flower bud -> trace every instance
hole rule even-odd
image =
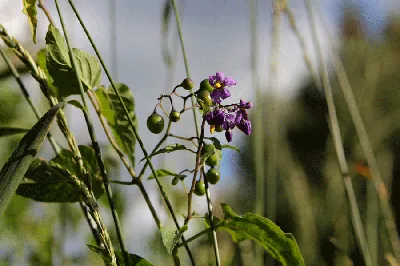
[[[208,79],[204,79],[200,84],[200,90],[205,90],[209,92],[213,91],[214,89],[215,88],[211,86]]]

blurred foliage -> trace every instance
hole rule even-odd
[[[297,240],[307,265],[347,265],[351,262],[355,265],[363,265],[362,257],[356,245],[348,208],[347,199],[329,131],[327,108],[322,89],[316,87],[311,79],[303,84],[295,98],[290,100],[278,100],[279,106],[285,106],[285,112],[279,114],[280,137],[277,154],[278,158],[277,224],[286,232],[292,232]],[[393,17],[378,38],[367,36],[363,21],[357,13],[346,12],[342,26],[342,42],[340,53],[359,108],[377,158],[380,170],[391,193],[391,201],[397,217],[397,227],[400,228],[400,119],[400,71],[400,19]],[[345,102],[336,77],[332,71],[331,81],[335,96],[335,101],[347,160],[360,209],[374,265],[387,265],[386,255],[391,252],[387,231],[379,211],[379,205],[372,182],[356,170],[367,166]],[[242,175],[247,188],[241,188],[246,194],[238,198],[237,207],[249,208],[244,203],[255,196],[255,187],[251,140],[242,147],[242,166],[247,167],[247,174]],[[268,114],[264,123],[266,133],[268,130]],[[266,105],[271,96],[266,95],[265,99]],[[268,161],[268,149],[265,154]]]

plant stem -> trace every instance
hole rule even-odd
[[[205,234],[213,231],[213,229],[211,228],[207,228],[209,229],[206,229],[196,234],[190,238],[185,242],[179,243],[175,246],[178,248],[179,248],[193,241],[201,236]],[[214,230],[215,230],[222,225],[220,224],[216,224],[218,225],[214,225]]]
[[[158,179],[155,169],[150,159],[142,141],[132,120],[129,115],[129,111],[124,103],[120,94],[116,87],[114,82],[94,42],[89,33],[72,1],[73,0],[68,0],[69,3],[87,36],[100,62],[111,85],[117,97],[120,102],[130,126],[134,134],[145,157],[147,162],[149,165],[153,175],[154,175],[162,195],[165,202],[178,230],[180,229],[180,227],[176,217],[175,213],[169,200],[161,184]],[[185,246],[189,257],[194,265],[193,257],[188,247],[189,246]],[[184,242],[184,238],[182,235],[182,239]]]
[[[38,7],[42,9],[49,21],[51,25],[55,26],[54,20],[52,19],[51,15],[48,10],[44,4],[43,0],[39,0],[38,5]]]
[[[97,98],[93,90],[89,89],[87,93],[96,112],[98,116],[105,133],[110,143],[119,156],[125,167],[128,171],[130,175],[134,178],[136,177],[136,174],[134,170],[129,163],[127,159],[122,151],[118,146],[108,126],[106,119],[101,112],[99,103]]]
[[[105,247],[103,241],[102,243],[101,237],[98,230],[97,229],[95,221],[93,221],[93,219],[89,214],[88,206],[86,206],[81,200],[80,202],[80,206],[88,223],[88,225],[90,228],[92,232],[92,234],[95,240],[97,245],[104,248]]]
[[[185,224],[187,224],[191,218],[192,214],[191,212],[192,206],[192,198],[195,187],[197,175],[200,169],[201,153],[202,148],[203,146],[204,132],[204,128],[206,119],[203,118],[199,140],[199,144],[196,155],[196,163],[195,170],[193,176],[191,187],[188,194],[188,207],[187,216],[185,220]]]
[[[206,194],[208,211],[210,221],[210,225],[212,232],[212,236],[214,252],[216,261],[216,265],[219,266],[221,265],[220,260],[220,256],[218,247],[218,243],[215,226],[214,223],[213,209],[210,192],[209,188],[209,184],[206,177],[205,179],[204,177],[204,182],[206,190]],[[205,177],[205,172],[203,167],[203,174]]]
[[[331,87],[326,66],[322,58],[322,53],[317,34],[316,24],[314,18],[311,1],[309,0],[304,0],[306,7],[312,34],[312,38],[316,49],[317,57],[321,67],[321,77],[327,103],[329,116],[331,132],[340,169],[343,177],[346,190],[350,206],[350,210],[353,226],[358,244],[364,259],[364,263],[368,266],[372,264],[368,246],[365,235],[363,226],[360,215],[356,197],[349,173],[344,151],[343,144],[340,133],[340,129],[336,113],[336,110]]]
[[[128,255],[126,251],[123,239],[122,229],[115,206],[112,196],[112,191],[108,181],[108,177],[100,149],[92,122],[88,112],[88,108],[82,83],[81,82],[79,71],[77,71],[77,67],[75,59],[71,45],[69,39],[68,34],[60,8],[57,0],[55,0],[56,6],[60,20],[64,33],[65,40],[68,47],[72,68],[76,75],[77,80],[79,85],[80,93],[83,104],[85,108],[83,111],[88,130],[91,140],[94,149],[96,154],[96,158],[98,163],[106,192],[108,200],[112,214],[121,250],[124,256],[124,260],[126,265],[128,265],[129,261]]]
[[[88,95],[98,115],[101,122],[103,128],[109,141],[117,153],[131,176],[133,181],[127,183],[119,181],[109,181],[112,182],[127,185],[134,185],[134,184],[138,186],[148,206],[156,223],[158,228],[160,228],[161,224],[153,205],[141,181],[137,177],[133,169],[129,163],[125,156],[118,146],[113,137],[107,125],[105,118],[102,114],[100,108],[97,98],[92,90],[88,90]]]
[[[388,190],[384,182],[377,163],[370,140],[359,110],[347,75],[343,64],[338,53],[334,51],[337,48],[329,49],[329,54],[332,59],[333,65],[338,78],[339,83],[352,119],[355,129],[360,141],[360,145],[364,155],[371,170],[372,181],[379,198],[380,205],[387,229],[389,238],[391,242],[392,250],[396,260],[400,262],[400,244],[399,233],[397,229],[392,208],[389,203]],[[326,25],[326,21],[324,19],[325,28],[329,41],[335,47],[337,47]]]
[[[189,70],[188,61],[185,48],[183,34],[182,34],[180,18],[179,12],[176,4],[176,0],[171,0],[172,2],[173,7],[175,15],[177,27],[177,30],[179,35],[181,47],[182,52],[184,61],[187,78],[190,78],[190,74]],[[199,133],[198,122],[197,114],[195,109],[193,109],[193,114],[196,131],[196,136],[199,137]],[[195,97],[192,95],[191,98],[191,102],[193,107],[195,104]],[[192,94],[193,90],[191,88],[190,93]]]
[[[35,115],[38,121],[41,117],[37,108],[34,104],[31,97],[22,81],[20,76],[14,65],[4,51],[0,46],[0,52],[9,69],[16,80],[25,98]],[[57,154],[60,152],[60,148],[54,138],[53,138],[51,133],[47,133],[47,137],[55,153]]]

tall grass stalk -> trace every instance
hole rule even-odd
[[[329,41],[333,46],[329,51],[329,55],[332,60],[333,66],[338,78],[339,83],[352,119],[355,129],[360,141],[361,148],[366,158],[368,165],[371,170],[372,181],[374,184],[379,199],[380,205],[387,229],[389,238],[391,242],[393,254],[398,262],[400,262],[400,242],[399,235],[391,206],[388,198],[389,193],[379,169],[377,161],[373,152],[372,146],[366,129],[362,119],[354,96],[353,91],[346,73],[344,66],[336,49],[335,42],[330,34],[324,18],[322,18]]]
[[[102,157],[100,147],[98,143],[93,124],[90,116],[88,112],[88,107],[83,87],[80,76],[79,71],[77,71],[77,67],[75,59],[72,48],[70,44],[68,33],[64,21],[59,5],[58,0],[55,0],[55,3],[66,42],[68,49],[71,62],[72,68],[76,74],[76,76],[78,83],[82,102],[85,109],[83,111],[88,130],[93,147],[95,151],[96,157],[106,192],[112,215],[116,229],[118,239],[122,253],[123,253],[125,264],[129,264],[129,259],[125,247],[122,230],[119,219],[118,214],[116,210],[112,195],[112,190],[109,183],[105,165]]]
[[[339,165],[343,178],[349,202],[352,222],[357,242],[359,246],[364,259],[364,263],[368,266],[372,265],[371,257],[365,235],[363,225],[361,219],[356,197],[349,173],[344,151],[343,144],[340,133],[340,129],[336,113],[336,110],[326,65],[322,57],[322,52],[317,33],[316,23],[314,18],[311,0],[304,0],[306,7],[311,30],[313,42],[316,49],[317,56],[320,66],[320,73],[327,103],[331,133]]]
[[[265,217],[265,169],[264,165],[265,161],[264,152],[264,142],[263,117],[263,104],[259,78],[258,59],[259,55],[258,48],[258,25],[257,21],[258,17],[258,12],[259,0],[249,0],[250,35],[251,57],[251,63],[250,67],[252,75],[252,86],[255,91],[255,107],[253,129],[254,127],[254,135],[252,136],[252,140],[255,175],[256,179],[255,190],[255,201],[254,212]],[[256,265],[262,265],[264,258],[264,252],[262,248],[256,245],[255,250],[255,256],[254,260]]]

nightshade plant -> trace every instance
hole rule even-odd
[[[6,209],[14,193],[41,202],[79,202],[97,245],[87,245],[91,250],[101,255],[106,265],[153,265],[146,260],[126,250],[123,232],[114,203],[110,182],[120,185],[134,185],[138,187],[146,202],[158,228],[165,247],[176,265],[181,264],[177,249],[184,247],[193,266],[196,262],[188,244],[205,234],[212,233],[211,242],[214,247],[216,264],[220,265],[218,245],[216,230],[224,230],[231,234],[234,241],[253,240],[259,244],[274,258],[283,265],[305,265],[295,240],[291,234],[286,234],[276,225],[266,218],[250,213],[238,217],[227,204],[221,204],[225,217],[213,217],[209,184],[216,185],[220,179],[220,163],[223,148],[239,149],[229,145],[224,145],[215,137],[207,136],[205,128],[207,122],[210,133],[225,131],[227,143],[233,140],[233,130],[237,128],[248,136],[253,132],[247,111],[253,107],[252,102],[225,103],[232,93],[227,89],[237,82],[220,71],[199,83],[199,89],[193,92],[196,85],[190,78],[186,78],[168,94],[160,96],[152,114],[147,118],[147,128],[154,134],[164,134],[152,151],[148,153],[138,133],[133,93],[126,84],[114,83],[73,2],[69,2],[96,52],[97,58],[81,50],[71,47],[61,11],[56,0],[56,6],[64,35],[55,27],[49,14],[41,1],[41,8],[45,10],[50,22],[46,36],[46,48],[38,52],[36,61],[20,43],[9,35],[4,27],[0,25],[0,37],[9,48],[26,66],[39,85],[50,106],[46,114],[40,117],[34,104],[30,104],[39,120],[24,136],[0,172],[0,217]],[[88,110],[87,96],[90,100],[110,143],[131,176],[131,181],[111,181],[106,170],[103,157]],[[163,199],[175,224],[176,229],[163,226],[142,182],[149,182],[143,178],[148,166],[152,170],[148,180],[155,179]],[[69,103],[80,109],[84,115],[92,145],[79,145],[70,129],[62,107]],[[183,150],[194,155],[194,162],[177,174],[167,169],[156,169],[152,162],[154,156]],[[187,206],[182,225],[160,179],[172,175],[172,185],[182,184],[183,190],[187,197]],[[192,207],[192,193],[200,197],[205,195],[209,212],[203,216],[206,225],[205,229],[186,240],[184,236],[195,213]],[[182,136],[171,133],[173,123],[179,123],[181,115],[189,110],[201,115],[201,124],[198,136]],[[115,249],[98,207],[98,200],[104,193],[107,198],[114,223],[120,250]],[[35,41],[36,35],[36,1],[24,0],[24,12],[29,18]],[[47,135],[56,155],[50,160],[34,158]],[[49,133],[50,127],[55,119],[69,146],[61,148]],[[2,49],[3,57],[16,79],[27,100],[31,103],[29,94],[13,65]],[[139,174],[135,170],[135,146],[137,141],[140,146],[144,161]],[[107,88],[100,84],[101,64],[111,85]],[[190,146],[179,144],[163,145],[168,138],[186,141]],[[81,101],[74,100],[64,101],[69,95],[81,95]],[[183,100],[183,109],[178,110],[173,100]],[[170,112],[165,111],[164,99],[169,100]],[[196,99],[197,103],[188,107],[188,99]]]

